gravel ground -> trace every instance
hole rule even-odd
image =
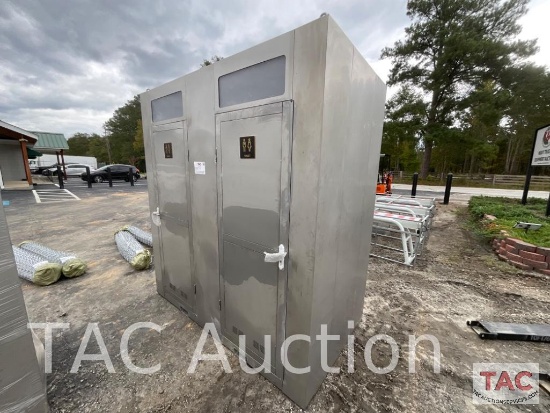
[[[227,352],[234,374],[225,374],[218,362],[200,362],[195,375],[186,373],[201,330],[185,316],[156,293],[154,271],[135,272],[118,254],[111,235],[123,224],[132,223],[147,229],[147,194],[143,192],[117,192],[109,195],[91,196],[78,202],[44,205],[30,203],[6,208],[13,243],[31,239],[52,247],[72,251],[89,262],[89,272],[84,276],[42,288],[24,282],[23,289],[31,322],[70,322],[69,330],[53,332],[53,371],[48,376],[48,392],[52,412],[218,412],[301,411],[264,378],[242,373],[235,357]],[[345,351],[338,361],[343,373],[329,375],[307,410],[313,412],[451,412],[549,411],[550,395],[542,393],[539,406],[477,406],[472,403],[472,364],[476,362],[538,362],[543,370],[550,370],[548,344],[480,340],[466,325],[466,320],[481,319],[513,322],[546,323],[550,312],[549,279],[520,271],[497,260],[494,255],[460,228],[464,205],[439,206],[430,239],[422,258],[413,269],[375,259],[370,263],[363,318],[355,334],[355,373],[347,372]],[[397,369],[386,375],[373,374],[365,365],[363,353],[367,340],[377,334],[389,334],[401,349]],[[85,361],[76,374],[69,373],[89,322],[97,322],[116,373],[109,373],[102,361]],[[125,328],[139,321],[151,321],[164,327],[161,333],[141,329],[132,335],[129,354],[135,364],[146,367],[161,363],[159,373],[148,375],[132,373],[125,368],[120,355],[120,340]],[[432,347],[425,342],[417,347],[417,374],[408,374],[408,336],[412,335],[432,334],[439,339],[442,354],[440,375],[433,372]],[[385,367],[391,359],[391,350],[385,343],[377,343],[372,352],[373,363]],[[86,353],[97,353],[99,348],[92,336]],[[210,339],[205,351],[215,352]]]

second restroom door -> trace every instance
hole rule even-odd
[[[290,191],[290,159],[292,116],[292,102],[281,102],[217,115],[217,144],[219,151],[218,170],[220,195],[219,204],[221,231],[220,240],[221,283],[223,304],[222,327],[224,337],[236,346],[239,342],[239,335],[246,335],[246,353],[249,360],[262,363],[267,353],[271,356],[272,374],[282,379],[279,350],[284,337],[288,254],[281,262],[267,262],[265,253],[276,254],[281,249],[288,253],[288,234]],[[264,336],[271,336],[266,347]]]

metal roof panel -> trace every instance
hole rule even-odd
[[[43,132],[33,131],[32,133],[38,137],[38,142],[34,145],[34,149],[40,150],[41,149],[69,150],[68,142],[62,133],[57,133]]]

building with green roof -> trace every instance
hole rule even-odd
[[[25,189],[32,188],[33,183],[31,173],[29,166],[29,159],[33,159],[44,154],[53,154],[57,155],[58,163],[62,164],[65,173],[64,158],[64,152],[68,150],[69,146],[66,138],[62,133],[42,132],[31,132],[5,122],[0,121],[0,189]]]
[[[67,151],[69,147],[67,140],[62,133],[43,132],[37,131],[32,131],[30,132],[39,138],[33,148],[38,151],[43,152],[41,153],[61,154],[62,151]]]
[[[32,179],[28,161],[29,156],[29,152],[38,139],[38,137],[32,133],[18,127],[2,121],[0,121],[0,189],[27,189],[32,188]]]

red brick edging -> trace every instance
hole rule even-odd
[[[517,268],[524,270],[533,270],[546,275],[550,275],[550,248],[537,246],[517,239],[508,237],[503,239],[494,238],[493,243],[493,249],[500,260],[507,262]]]

